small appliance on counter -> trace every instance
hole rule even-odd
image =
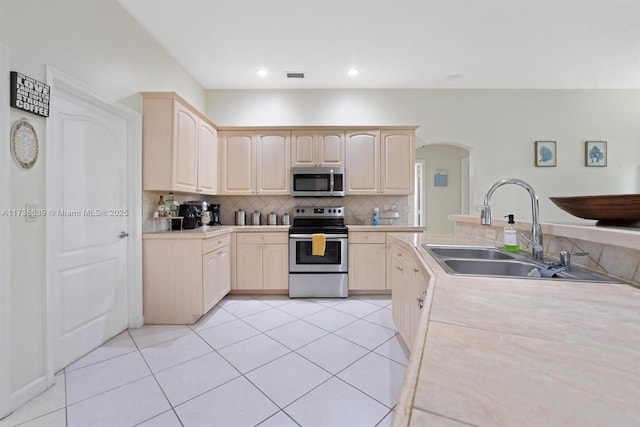
[[[182,229],[194,229],[201,225],[201,202],[197,202],[197,204],[192,204],[195,202],[186,202],[181,204],[179,210],[179,216],[183,217],[182,224]],[[176,227],[176,223],[179,228],[179,222],[175,223],[172,222],[172,229],[180,229]]]
[[[206,226],[218,226],[222,225],[220,219],[220,204],[214,204],[203,201],[202,204],[202,214],[201,225]]]
[[[208,225],[211,226],[218,226],[222,225],[220,219],[220,204],[209,204],[210,216],[210,221]]]

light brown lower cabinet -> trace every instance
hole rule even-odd
[[[387,253],[386,236],[386,232],[349,232],[348,247],[349,283],[349,290],[358,290],[366,291],[370,290],[383,291],[386,289],[386,259]]]
[[[273,291],[288,291],[289,257],[288,232],[238,232],[236,236],[236,277],[234,289],[246,291],[260,291],[264,290]]]
[[[392,285],[392,316],[397,329],[408,348],[412,348],[418,325],[424,309],[429,300],[427,293],[432,292],[431,275],[422,265],[415,254],[395,244],[391,244],[391,253],[390,274]]]
[[[231,272],[230,234],[206,239],[177,239],[173,238],[161,239],[143,239],[143,308],[145,324],[193,324],[227,294],[230,290]]]

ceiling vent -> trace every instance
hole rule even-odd
[[[304,79],[305,77],[305,73],[303,72],[286,72],[286,75],[288,79]]]

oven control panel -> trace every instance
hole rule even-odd
[[[324,207],[320,206],[297,206],[293,212],[293,216],[299,218],[344,218],[344,207],[340,206],[328,206]]]

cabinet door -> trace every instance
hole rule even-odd
[[[263,246],[263,261],[262,265],[263,273],[263,289],[274,290],[284,290],[288,289],[288,282],[289,270],[288,266],[289,252],[288,244],[268,244]]]
[[[199,126],[198,145],[199,149],[198,162],[198,172],[197,187],[196,191],[206,194],[216,194],[217,190],[218,156],[218,147],[217,130],[202,120],[199,120]]]
[[[346,177],[346,190],[348,194],[377,194],[379,190],[380,162],[380,133],[377,131],[363,131],[361,132],[348,132],[346,135],[346,157],[345,161]]]
[[[230,290],[231,277],[230,250],[230,246],[228,245],[203,255],[203,312],[207,312],[227,294]]]
[[[207,254],[203,255],[203,272],[202,279],[203,277],[202,289],[203,313],[208,311],[217,303],[218,299],[217,284],[219,268],[217,251],[214,251]]]
[[[343,131],[320,131],[318,135],[318,149],[317,147],[318,158],[317,162],[322,166],[343,166],[345,161],[345,135]]]
[[[312,167],[317,165],[317,148],[318,136],[315,131],[292,131],[291,152],[291,160],[292,166],[301,167]]]
[[[414,131],[382,131],[381,136],[381,192],[388,194],[408,195],[414,192]]]
[[[256,189],[259,194],[283,195],[290,195],[290,160],[291,150],[290,146],[291,132],[273,132],[266,134],[257,134],[257,155],[256,159],[257,167],[257,176]]]
[[[231,267],[230,246],[228,245],[221,248],[216,252],[217,258],[218,276],[216,282],[216,287],[217,301],[221,300],[230,290],[231,286]]]
[[[406,341],[405,334],[403,333],[404,327],[404,317],[405,285],[403,282],[402,263],[397,258],[393,257],[390,264],[391,272],[390,274],[392,286],[392,317],[397,330],[401,333],[402,338]]]
[[[197,185],[198,130],[198,118],[180,103],[174,100],[174,131],[173,154],[173,191],[195,192]]]
[[[428,310],[428,307],[425,307],[430,277],[425,270],[414,265],[411,272],[411,288],[413,292],[413,306],[411,310],[411,317],[408,331],[412,344],[415,339],[417,330],[419,324],[424,310]],[[409,301],[410,305],[412,302]]]
[[[247,244],[249,245],[238,244],[236,248],[236,288],[246,290],[257,290],[263,288],[262,282],[263,270],[262,248],[261,245]]]
[[[173,100],[168,98],[158,99],[145,96],[143,102],[142,157],[142,191],[165,191],[173,187],[173,181],[173,122],[175,114]]]
[[[386,287],[386,244],[350,244],[348,249],[349,263],[349,290],[384,290]]]
[[[194,324],[203,313],[203,275],[204,269],[202,264],[203,258],[201,241],[197,239],[144,239],[142,255],[143,281],[143,307],[146,324]]]
[[[242,195],[253,194],[255,190],[255,137],[253,133],[229,131],[231,132],[220,132],[221,152],[220,167],[221,171],[220,178],[221,183],[220,194],[235,195]]]

